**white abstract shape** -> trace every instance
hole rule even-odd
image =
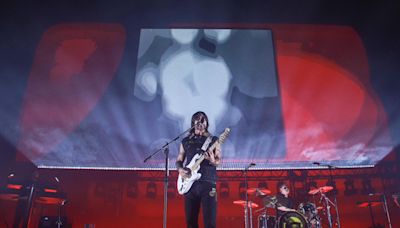
[[[139,83],[146,93],[150,95],[154,95],[156,91],[157,87],[157,83],[156,76],[151,72],[145,72],[141,77],[139,81]]]
[[[142,100],[146,101],[150,101],[151,100],[155,97],[157,90],[157,79],[158,81],[157,75],[158,71],[155,66],[153,66],[149,64],[149,65],[144,67],[141,71],[137,73],[135,82],[134,95]]]
[[[219,43],[224,43],[230,37],[232,29],[204,29],[204,32],[205,36],[217,41]]]
[[[160,69],[160,85],[163,89],[163,104],[164,112],[170,117],[178,119],[183,119],[188,112],[189,107],[185,105],[188,101],[192,99],[192,91],[194,88],[189,87],[187,82],[189,78],[190,79],[193,67],[194,63],[195,65],[194,57],[191,52],[184,52],[174,56],[174,57],[167,60],[165,64]]]
[[[201,58],[196,57],[192,51],[184,51],[167,60],[164,66],[161,70],[160,79],[161,85],[163,89],[163,106],[166,113],[169,117],[175,118],[183,121],[183,126],[190,126],[191,116],[187,113],[194,113],[201,110],[205,112],[209,118],[210,131],[214,131],[217,122],[229,107],[229,103],[227,96],[229,88],[229,84],[232,77],[223,59],[219,58],[215,59]]]
[[[192,42],[196,36],[198,32],[198,29],[171,29],[171,34],[174,39],[181,44],[188,44]]]

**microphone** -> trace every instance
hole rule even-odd
[[[256,164],[255,163],[251,163],[244,169],[247,170],[251,167],[256,166]]]
[[[324,163],[316,162],[312,162],[312,164],[319,166],[328,167],[330,169],[334,169],[338,167],[334,166]]]

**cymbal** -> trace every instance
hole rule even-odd
[[[383,203],[380,201],[361,201],[363,202],[359,202],[358,201],[357,206],[361,208],[363,207],[366,207],[371,206],[371,207],[380,205]]]
[[[20,190],[13,188],[6,188],[2,187],[4,188],[0,188],[0,200],[4,200],[19,201],[17,200],[21,199],[20,194]]]
[[[276,196],[267,196],[263,198],[265,207],[270,208],[275,208],[277,201],[277,200]]]
[[[247,188],[247,193],[249,194],[264,195],[270,194],[272,192],[268,189],[264,188],[249,188],[248,190]]]
[[[310,190],[308,193],[308,194],[313,195],[317,194],[318,193],[326,193],[334,189],[333,188],[332,186],[324,186],[314,189]]]
[[[60,204],[66,199],[51,197],[38,197],[35,201],[35,202],[43,204]]]
[[[0,194],[0,200],[7,200],[14,201],[18,201],[19,197],[19,195],[17,194]]]
[[[246,203],[246,201],[242,200],[237,200],[232,202],[234,203],[232,204],[240,205],[244,207],[245,207]],[[260,206],[259,205],[255,203],[248,201],[248,206],[252,208],[256,208]]]

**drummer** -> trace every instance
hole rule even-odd
[[[289,195],[290,191],[287,185],[283,182],[279,182],[277,186],[278,190],[278,192],[276,197],[277,201],[276,205],[277,215],[278,218],[283,214],[286,212],[292,211],[296,211],[297,210],[293,209],[294,205],[293,200]]]

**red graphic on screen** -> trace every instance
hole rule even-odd
[[[368,63],[366,53],[360,38],[354,30],[344,26],[274,25],[270,28],[275,32],[276,54],[282,101],[282,107],[286,134],[287,156],[286,160],[298,161],[337,160],[363,159],[367,154],[366,148],[375,146],[373,141],[378,131],[384,143],[389,143],[389,137],[386,130],[386,116],[382,106],[375,97],[373,90],[370,88]],[[345,139],[356,145],[338,145]]]
[[[117,24],[64,24],[55,26],[46,31],[38,45],[29,77],[21,118],[21,136],[18,147],[30,160],[36,160],[49,152],[62,142],[69,133],[76,128],[95,106],[106,90],[115,73],[120,62],[125,43],[125,31],[123,27]]]

